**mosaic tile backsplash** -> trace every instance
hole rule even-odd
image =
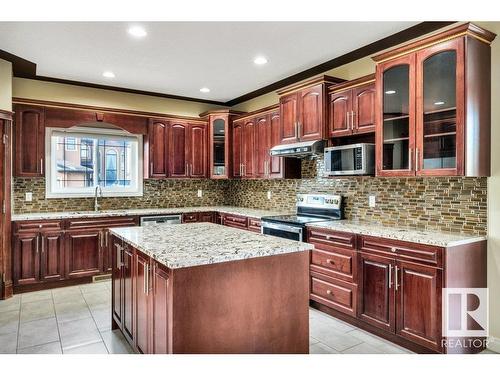
[[[323,178],[323,159],[319,158],[312,160],[304,160],[302,164],[303,180],[144,180],[144,197],[108,198],[101,199],[102,209],[141,208],[153,208],[216,205],[232,205],[252,208],[290,210],[295,207],[295,197],[297,193],[321,193],[340,194],[344,196],[346,218],[364,221],[373,221],[386,225],[394,225],[479,235],[485,235],[487,230],[487,178],[437,177],[415,178],[387,178],[367,177]],[[14,211],[18,213],[87,210],[93,209],[93,198],[67,199],[45,199],[45,180],[41,178],[15,178],[13,182]],[[368,206],[368,195],[376,195],[376,207],[372,208]],[[33,192],[33,202],[24,202],[24,192]],[[197,198],[197,189],[203,189],[203,198]],[[268,190],[272,193],[271,200],[266,199]]]

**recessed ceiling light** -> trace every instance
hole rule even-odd
[[[133,26],[128,29],[128,33],[133,36],[137,38],[141,38],[146,36],[147,34],[146,30],[143,27],[139,26]]]
[[[102,73],[103,77],[108,78],[114,78],[115,76],[116,75],[112,72],[110,71],[106,71]]]
[[[206,87],[204,87],[200,89],[200,92],[205,93],[209,93],[210,91],[210,89]]]
[[[443,105],[446,103],[443,101],[438,101],[433,104],[435,105],[439,105],[437,106],[442,105]]]
[[[263,56],[259,56],[254,59],[254,63],[257,65],[263,65],[267,63],[268,62],[267,58],[266,58]]]
[[[394,90],[389,90],[384,92],[386,93],[384,94],[391,95],[396,93],[396,91]]]

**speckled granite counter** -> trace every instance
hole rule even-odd
[[[159,224],[142,227],[112,228],[111,233],[165,265],[172,269],[261,257],[311,250],[315,246],[305,243],[256,233],[210,223],[194,223],[190,224],[166,225]]]
[[[270,216],[290,213],[281,211],[272,211],[230,206],[203,206],[199,207],[187,207],[169,208],[147,209],[110,210],[94,212],[95,211],[79,211],[57,212],[42,213],[12,214],[12,221],[45,220],[54,220],[76,218],[92,218],[122,216],[140,216],[170,214],[183,213],[206,212],[218,212],[228,214],[240,215],[259,219],[264,216]]]
[[[361,235],[366,235],[410,242],[430,245],[442,247],[448,247],[486,240],[486,237],[480,236],[470,236],[452,233],[413,229],[409,228],[383,226],[379,224],[353,221],[347,220],[340,220],[338,221],[331,221],[309,224],[306,226],[317,228],[324,228],[337,231],[353,233]]]

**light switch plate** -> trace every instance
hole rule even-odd
[[[272,192],[271,191],[267,191],[267,199],[270,200],[271,200],[272,194]]]
[[[31,202],[33,198],[33,193],[31,192],[26,192],[25,195],[25,201],[27,202]]]
[[[198,189],[197,195],[200,199],[202,197],[203,193],[202,189]]]
[[[374,195],[370,195],[369,198],[369,206],[370,208],[374,208],[376,205],[376,197]]]

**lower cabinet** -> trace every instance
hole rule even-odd
[[[182,214],[182,223],[206,222],[214,222],[214,213],[212,212],[199,212],[195,213],[186,213]]]
[[[133,281],[134,299],[133,321],[135,319],[134,330],[134,342],[139,352],[144,353],[149,353],[149,315],[151,307],[151,302],[149,296],[151,291],[150,288],[150,258],[136,251],[133,256],[134,272]]]
[[[42,232],[40,236],[40,245],[41,249],[40,258],[40,279],[43,281],[50,281],[63,279],[65,277],[64,256],[64,236],[62,232]]]
[[[102,231],[97,229],[92,230],[70,231],[66,233],[66,274],[68,278],[91,276],[101,273],[103,268],[102,263],[103,256],[102,251],[103,246],[102,235]]]
[[[153,261],[152,278],[152,300],[151,307],[152,311],[151,328],[151,343],[150,352],[153,354],[164,354],[170,352],[170,346],[168,342],[169,300],[170,300],[169,295],[169,277],[168,270],[163,266]]]

